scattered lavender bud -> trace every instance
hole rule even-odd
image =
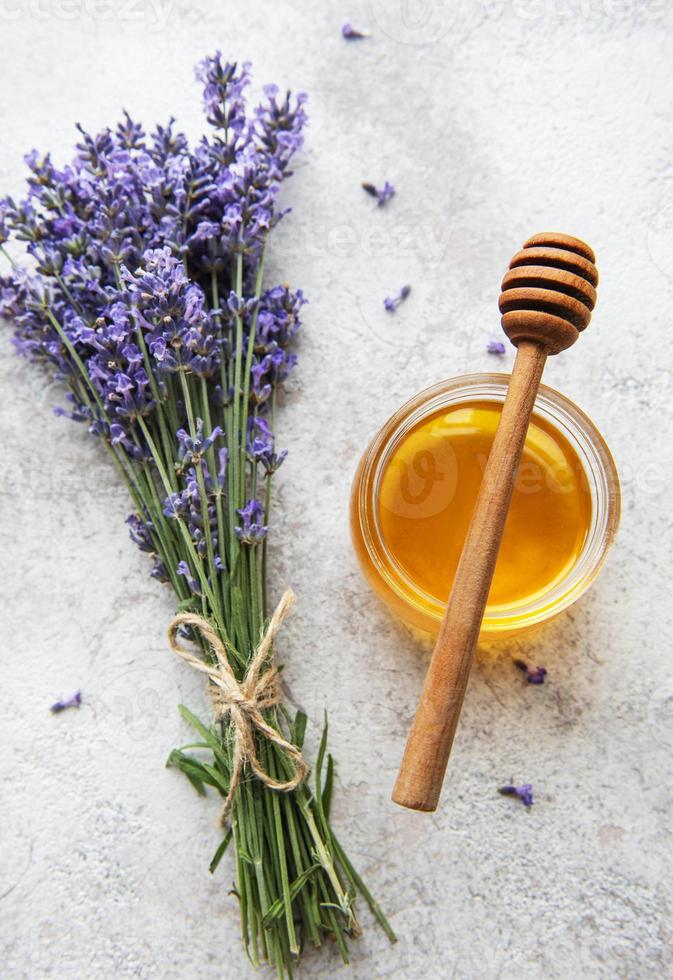
[[[402,302],[408,297],[411,291],[411,287],[408,285],[404,285],[396,297],[386,297],[384,300],[384,307],[387,312],[394,313],[400,304]]]
[[[53,713],[58,713],[69,708],[79,708],[82,702],[81,691],[77,690],[70,698],[66,699],[60,700],[51,705],[50,710]]]
[[[363,32],[356,29],[348,22],[345,22],[342,27],[342,37],[347,40],[357,40],[366,38],[371,35],[367,32]]]
[[[506,354],[506,349],[504,343],[499,341],[490,341],[487,346],[487,351],[489,354],[502,355]]]
[[[502,786],[498,791],[501,795],[510,796],[515,796],[527,807],[533,806],[533,799],[532,784],[524,784],[518,787],[511,785]]]
[[[539,666],[533,668],[529,667],[523,660],[515,659],[513,662],[516,667],[527,675],[527,682],[536,685],[540,685],[544,683],[544,679],[547,674],[546,668]]]
[[[362,182],[361,186],[367,194],[377,199],[377,203],[379,207],[383,207],[396,193],[393,185],[386,180],[383,186],[380,190],[373,184],[369,182]]]

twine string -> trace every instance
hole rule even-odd
[[[229,813],[246,764],[264,785],[272,789],[287,792],[297,788],[307,775],[309,768],[299,749],[286,739],[264,719],[262,712],[279,704],[282,699],[278,667],[275,662],[267,663],[273,655],[272,649],[275,637],[294,603],[294,593],[288,588],[279,602],[240,682],[236,678],[228,660],[225,647],[209,620],[193,613],[178,613],[169,624],[168,637],[171,649],[189,665],[207,676],[211,682],[208,689],[216,722],[229,718],[233,737],[232,765],[228,792],[224,802],[221,819],[224,824]],[[255,742],[255,732],[285,751],[292,763],[295,772],[289,780],[281,781],[271,776],[260,763]],[[212,650],[215,662],[209,663],[177,641],[178,632],[183,626],[197,630]]]

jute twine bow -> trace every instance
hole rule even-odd
[[[272,653],[274,639],[294,602],[294,592],[288,588],[282,597],[252,658],[242,681],[238,682],[230,666],[223,643],[210,622],[197,614],[185,613],[176,615],[169,625],[168,638],[172,650],[193,668],[207,675],[211,683],[208,688],[216,721],[230,718],[233,734],[232,767],[228,792],[224,804],[221,818],[224,825],[247,763],[259,780],[269,788],[286,792],[295,789],[308,774],[309,769],[299,749],[286,739],[264,719],[262,712],[280,703],[282,697],[277,665],[273,663],[264,670],[267,660]],[[255,743],[255,731],[286,752],[294,765],[294,775],[288,781],[280,781],[272,777],[260,764]],[[211,648],[216,662],[211,664],[178,643],[177,636],[179,628],[187,626],[196,629]]]

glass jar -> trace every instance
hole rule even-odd
[[[444,381],[421,392],[404,404],[380,429],[363,455],[354,480],[351,499],[351,527],[354,546],[365,576],[378,594],[401,618],[424,631],[434,634],[438,631],[444,609],[443,603],[412,579],[396,560],[383,536],[378,506],[383,474],[404,439],[419,423],[443,410],[476,403],[503,403],[510,375],[484,373],[465,375]],[[616,466],[604,439],[588,416],[563,395],[541,384],[534,408],[534,416],[563,437],[579,459],[591,503],[591,511],[584,540],[575,559],[559,581],[512,606],[487,606],[480,633],[483,640],[511,635],[544,622],[567,608],[587,590],[599,573],[616,533],[619,522],[621,494]]]

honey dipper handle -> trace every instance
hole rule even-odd
[[[437,805],[460,713],[508,512],[514,484],[538,387],[547,356],[547,348],[531,341],[520,341],[509,387],[445,613],[426,677],[420,701],[393,792],[393,801],[411,809],[433,811]]]

